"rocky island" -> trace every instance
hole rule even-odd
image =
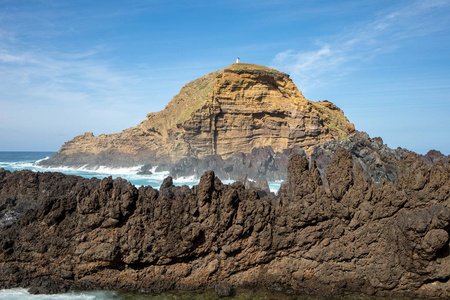
[[[198,171],[210,167],[218,171],[205,171],[196,187],[174,187],[171,176],[165,179],[159,190],[143,186],[138,188],[120,178],[91,179],[48,172],[14,171],[0,170],[0,288],[27,287],[33,293],[104,289],[151,292],[175,289],[215,288],[219,295],[229,295],[237,286],[262,286],[302,293],[329,295],[344,292],[355,292],[384,296],[395,295],[450,298],[450,158],[435,150],[421,156],[402,148],[391,149],[379,138],[370,138],[366,133],[356,131],[338,108],[328,101],[314,102],[305,99],[286,74],[257,65],[233,64],[227,68],[207,75],[186,85],[162,112],[149,114],[147,119],[137,126],[116,134],[95,136],[87,134],[77,137],[63,145],[60,151],[44,163],[48,165],[93,166],[104,164],[117,166],[132,165],[165,164],[178,175],[195,165]],[[230,185],[223,184],[217,175],[222,174],[247,174],[254,178],[283,173],[286,179],[277,195],[238,181]]]
[[[65,143],[57,153],[49,159],[40,163],[45,166],[63,166],[95,168],[99,166],[121,167],[157,165],[170,171],[173,177],[197,174],[199,178],[206,170],[213,170],[222,178],[236,179],[243,174],[247,174],[253,179],[286,179],[286,163],[292,152],[310,153],[315,145],[344,136],[355,129],[340,109],[328,101],[315,102],[307,100],[297,88],[287,74],[259,65],[238,63],[221,70],[208,74],[185,85],[162,111],[147,114],[147,119],[136,126],[114,134],[94,136],[91,132],[80,135]]]

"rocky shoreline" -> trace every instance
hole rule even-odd
[[[270,286],[323,295],[345,292],[361,292],[366,294],[441,297],[450,297],[450,168],[447,157],[431,154],[424,158],[405,150],[393,150],[403,154],[392,160],[382,155],[376,160],[376,151],[367,162],[352,149],[330,145],[322,151],[329,154],[329,162],[310,160],[295,152],[291,155],[287,169],[287,179],[276,196],[270,193],[262,193],[239,182],[229,185],[222,184],[212,171],[206,172],[194,188],[173,186],[171,176],[165,180],[159,191],[149,187],[136,188],[122,179],[88,179],[56,173],[34,173],[30,171],[0,171],[0,288],[26,287],[35,293],[61,292],[70,289],[109,289],[151,292],[174,289],[194,289],[207,287]],[[388,166],[395,176],[378,180],[376,169]],[[321,170],[316,166],[326,164]]]
[[[200,159],[192,157],[183,158],[174,163],[146,164],[141,167],[137,175],[151,175],[151,170],[154,166],[157,172],[166,171],[175,179],[192,176],[199,178],[208,170],[214,171],[216,175],[223,180],[238,180],[243,176],[254,181],[281,181],[287,179],[287,165],[289,158],[293,153],[297,153],[309,159],[314,158],[322,178],[326,186],[325,170],[337,148],[343,148],[351,152],[355,158],[375,182],[380,183],[384,180],[390,182],[394,181],[399,171],[398,162],[412,152],[402,148],[392,149],[385,145],[380,137],[372,138],[365,132],[355,131],[354,133],[338,139],[322,143],[315,146],[309,156],[299,147],[288,148],[281,152],[276,152],[269,146],[253,148],[250,153],[237,152],[227,159],[219,155],[210,155]],[[425,155],[420,156],[425,163],[430,166],[439,161],[445,164],[449,163],[450,157],[444,155],[437,151],[433,150]],[[38,163],[44,167],[48,166],[47,159]],[[106,166],[114,168],[116,166],[107,164]],[[129,166],[136,166],[132,161]]]

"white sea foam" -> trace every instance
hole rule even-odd
[[[87,171],[91,171],[102,174],[119,175],[132,175],[136,174],[140,170],[142,166],[138,166],[125,168],[114,168],[103,166],[99,166],[98,168],[92,169],[87,168],[81,169]]]
[[[161,180],[161,181],[165,179],[170,174],[169,171],[164,171],[160,172],[151,172],[154,174],[148,175],[139,175],[141,176],[145,176],[150,179],[157,180]]]
[[[29,162],[0,162],[0,166],[2,167],[11,168],[15,170],[18,169],[19,170],[25,169],[29,169],[33,168],[33,163]]]
[[[32,166],[37,169],[52,171],[65,172],[87,172],[100,174],[119,175],[131,175],[135,174],[139,171],[142,166],[126,167],[120,167],[116,168],[104,166],[89,167],[86,165],[79,167],[61,166],[53,167],[41,166],[36,163],[32,164]]]
[[[225,184],[229,185],[235,182],[235,180],[228,179],[226,180],[222,180],[222,183]]]
[[[278,192],[283,181],[279,180],[280,181],[268,182],[271,193],[272,192],[276,194]]]
[[[105,300],[118,299],[115,292],[107,292],[103,291],[93,292],[87,292],[79,293],[73,292],[61,294],[57,294],[49,295],[45,294],[35,295],[30,294],[26,289],[17,288],[15,289],[10,289],[0,290],[0,299],[17,300]]]
[[[185,176],[179,177],[176,179],[174,179],[174,182],[179,183],[187,183],[196,182],[198,181],[195,176],[196,175],[191,175],[193,176]]]
[[[39,164],[41,162],[49,159],[51,157],[48,156],[42,159],[37,160],[35,163],[35,164]]]
[[[28,169],[34,171],[47,172],[45,171],[59,172],[70,175],[76,175],[88,178],[96,177],[100,179],[111,176],[114,178],[120,177],[132,183],[137,187],[150,185],[154,188],[159,189],[164,179],[169,175],[169,171],[163,171],[157,172],[156,170],[158,166],[153,166],[151,169],[152,174],[144,175],[137,175],[142,166],[138,166],[123,168],[116,168],[104,166],[92,167],[88,167],[88,165],[76,168],[67,166],[49,167],[39,165],[38,163],[48,158],[48,157],[34,161],[0,162],[0,168],[5,168],[11,170],[19,170]],[[198,184],[199,180],[195,175],[174,179],[174,185],[187,185],[191,187]],[[274,182],[269,182],[270,191],[276,193],[280,187],[281,181]],[[225,184],[232,184],[235,180],[221,180]]]

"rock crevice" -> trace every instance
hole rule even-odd
[[[66,289],[118,289],[148,291],[246,285],[276,286],[319,294],[353,291],[383,295],[450,296],[450,266],[449,243],[450,215],[450,166],[439,160],[428,166],[423,158],[411,153],[394,161],[397,175],[393,181],[374,182],[356,155],[339,147],[326,166],[327,187],[323,182],[318,165],[299,154],[293,154],[289,160],[287,180],[282,186],[278,196],[260,191],[240,181],[226,186],[210,171],[201,176],[200,184],[191,188],[174,186],[170,177],[165,180],[159,191],[149,187],[136,188],[122,179],[88,179],[55,173],[35,173],[28,171],[0,172],[0,288],[31,287],[33,292],[54,292]]]

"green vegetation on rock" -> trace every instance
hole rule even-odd
[[[241,63],[234,63],[224,69],[227,70],[257,70],[271,72],[276,73],[283,74],[285,74],[277,70],[260,65],[255,64]]]

